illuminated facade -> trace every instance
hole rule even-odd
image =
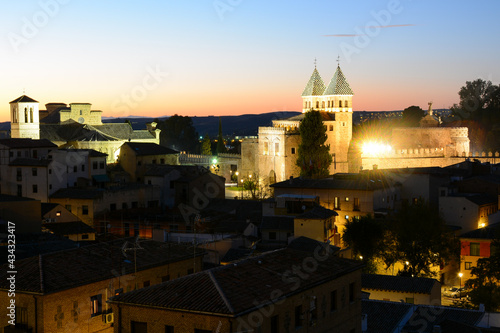
[[[320,111],[327,132],[327,140],[325,144],[329,145],[333,160],[329,170],[330,174],[348,171],[348,154],[349,146],[352,136],[352,99],[353,93],[339,65],[328,86],[323,81],[317,69],[315,68],[302,94],[303,106],[301,115],[282,120],[273,120],[273,127],[259,127],[258,140],[250,140],[242,142],[242,176],[257,174],[267,184],[282,181],[292,176],[298,176],[300,171],[296,164],[298,148],[300,142],[299,125],[305,113],[311,110]],[[249,159],[244,156],[255,156]]]

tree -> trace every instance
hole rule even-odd
[[[471,302],[475,305],[484,304],[485,306],[485,310],[489,312],[497,312],[500,308],[500,251],[495,249],[500,249],[500,239],[497,231],[497,234],[491,245],[490,257],[478,259],[476,266],[471,269],[471,276],[475,277],[470,279],[465,284],[466,288],[471,288],[469,294]]]
[[[483,112],[483,111],[496,106],[494,96],[496,96],[496,91],[498,91],[498,86],[493,85],[490,81],[485,81],[481,79],[477,79],[474,81],[466,81],[465,86],[461,87],[459,93],[460,100],[458,106],[456,103],[451,109],[453,114],[461,119],[473,119],[478,120]]]
[[[212,155],[211,142],[210,138],[208,134],[205,134],[201,144],[201,154],[204,155]]]
[[[343,237],[343,241],[351,247],[355,253],[363,256],[363,261],[373,264],[373,259],[380,259],[388,267],[397,263],[403,264],[404,269],[398,273],[405,276],[432,276],[431,267],[435,265],[440,265],[451,259],[458,250],[458,243],[447,228],[437,212],[421,201],[413,205],[404,204],[400,211],[384,220],[377,220],[369,216],[363,217],[356,221],[347,222]]]
[[[226,152],[226,148],[225,146],[223,137],[222,132],[221,118],[219,116],[219,126],[218,133],[217,150],[216,148],[217,154],[224,153]]]
[[[399,262],[403,264],[404,270],[400,271],[400,275],[413,276],[432,276],[431,267],[436,265],[440,266],[451,259],[458,253],[459,243],[454,237],[452,233],[446,226],[444,220],[438,215],[440,214],[421,199],[417,203],[413,204],[404,203],[399,211],[389,220],[388,233],[384,239],[386,249],[382,254],[382,258],[387,265],[393,264]]]
[[[160,145],[176,150],[181,151],[196,152],[199,143],[198,135],[190,117],[186,116],[180,116],[176,114],[163,121],[159,121],[157,127],[161,130],[160,137]]]
[[[479,150],[492,149],[490,150],[500,149],[500,91],[500,87],[492,84],[491,81],[485,81],[481,79],[473,81],[467,81],[465,85],[460,89],[459,94],[460,100],[458,104],[455,104],[450,108],[454,117],[463,123],[459,125],[468,127],[471,140],[475,150]],[[488,132],[488,135],[483,134]]]
[[[307,112],[300,123],[299,132],[300,130],[301,142],[298,148],[298,156],[296,164],[300,169],[300,175],[304,177],[313,178],[320,178],[329,175],[329,168],[332,161],[332,157],[330,154],[330,146],[325,144],[327,139],[326,128],[323,123],[321,115],[319,111],[312,110]]]
[[[342,239],[345,245],[351,248],[355,256],[361,259],[365,264],[363,271],[366,273],[376,273],[376,269],[374,263],[374,259],[380,255],[383,249],[382,247],[385,231],[385,226],[381,220],[374,218],[370,215],[352,219],[346,223]]]
[[[414,127],[418,127],[419,125],[420,120],[424,117],[425,113],[423,109],[422,109],[418,106],[410,106],[403,110],[402,121],[403,119],[403,126]]]
[[[132,124],[130,120],[129,119],[125,119],[124,123],[130,124],[129,125],[131,128],[132,126]]]

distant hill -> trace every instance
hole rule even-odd
[[[258,133],[258,126],[272,126],[272,120],[288,118],[300,114],[300,112],[286,111],[259,114],[249,114],[234,116],[221,116],[223,134],[233,136],[256,136]],[[193,124],[200,136],[207,134],[213,137],[218,135],[219,116],[207,116],[205,117],[191,117]],[[146,129],[146,123],[153,121],[156,118],[146,117],[142,118],[133,116],[125,118],[103,118],[103,122],[118,123],[124,122],[127,118],[130,120],[134,129]],[[169,117],[160,117],[159,120],[163,120]]]
[[[258,114],[249,114],[234,116],[221,116],[223,134],[233,136],[256,136],[258,133],[258,127],[263,126],[272,126],[272,120],[288,118],[300,114],[300,112],[288,111],[273,112]],[[207,134],[213,137],[218,136],[218,130],[219,116],[214,116],[196,117],[191,118],[196,129],[200,136]],[[131,116],[122,118],[109,118],[103,117],[103,123],[123,123],[126,119],[130,120],[134,129],[139,130],[146,128],[146,123],[152,122],[156,118],[135,116]],[[402,112],[402,110],[394,111],[354,111],[354,123],[363,114],[374,114],[387,112],[391,113]],[[0,125],[0,131],[10,130],[10,122],[2,122]],[[446,115],[451,111],[447,109],[436,109],[434,113],[439,114]],[[163,120],[169,117],[159,117],[158,119]]]

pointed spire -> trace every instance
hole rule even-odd
[[[325,89],[325,84],[316,68],[316,59],[315,62],[315,67],[313,72],[302,94],[302,96],[315,96],[322,95]]]
[[[328,86],[324,92],[323,95],[352,95],[354,94],[347,81],[339,65],[338,65],[337,69],[335,73]]]

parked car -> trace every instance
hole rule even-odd
[[[444,291],[443,294],[445,296],[454,298],[465,297],[467,296],[467,292],[465,288],[462,287],[462,288],[453,287],[449,289]]]

